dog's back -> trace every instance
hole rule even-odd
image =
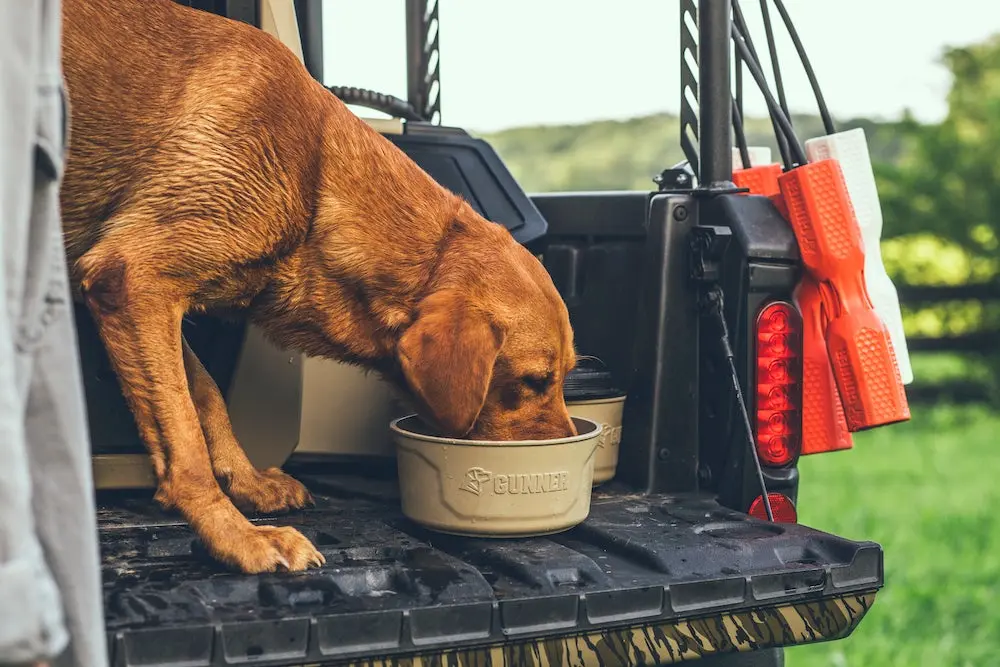
[[[239,230],[267,229],[269,220],[307,220],[317,168],[316,138],[321,134],[323,105],[308,97],[325,93],[284,46],[268,35],[243,24],[187,8],[169,0],[64,0],[64,66],[72,113],[70,159],[62,193],[68,255],[72,263],[109,231],[107,222],[128,208],[157,209],[161,224],[204,219],[233,230],[232,242],[239,244]]]

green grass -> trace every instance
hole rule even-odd
[[[885,552],[886,585],[857,631],[846,640],[787,650],[788,667],[851,666],[975,666],[1000,664],[1000,456],[1000,416],[982,408],[916,408],[912,422],[856,435],[853,451],[808,457],[801,461],[800,521],[816,528],[854,539],[879,541]]]

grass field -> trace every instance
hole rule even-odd
[[[885,550],[886,586],[855,634],[847,640],[787,650],[786,663],[791,667],[847,666],[890,667],[1000,665],[1000,451],[1000,416],[984,408],[930,407],[914,406],[912,422],[856,435],[854,451],[807,457],[800,462],[802,484],[799,499],[799,518],[805,524],[854,539],[877,540]]]

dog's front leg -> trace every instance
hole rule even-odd
[[[164,507],[177,509],[190,524],[211,554],[220,561],[250,574],[281,569],[298,570],[324,563],[323,557],[301,533],[290,527],[255,526],[245,518],[222,491],[213,474],[204,435],[188,387],[183,363],[181,323],[185,308],[183,299],[158,276],[147,277],[138,271],[131,275],[123,259],[99,258],[93,250],[80,261],[83,291],[153,464],[158,483],[156,498]]]
[[[225,402],[214,380],[204,367],[185,339],[183,345],[184,365],[190,392],[195,405],[207,445],[213,471],[224,491],[242,511],[272,513],[302,508],[314,504],[311,495],[302,484],[278,468],[274,468],[258,471],[249,460],[233,432]]]

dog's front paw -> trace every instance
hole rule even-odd
[[[233,479],[225,486],[226,492],[240,510],[251,513],[276,514],[312,506],[314,502],[313,497],[303,484],[288,475],[278,468],[270,468],[256,472],[254,476],[237,481]]]
[[[320,567],[326,562],[325,558],[305,536],[292,527],[254,526],[230,545],[233,549],[228,553],[216,553],[216,557],[231,566],[247,574],[281,571],[301,571],[313,567]]]

